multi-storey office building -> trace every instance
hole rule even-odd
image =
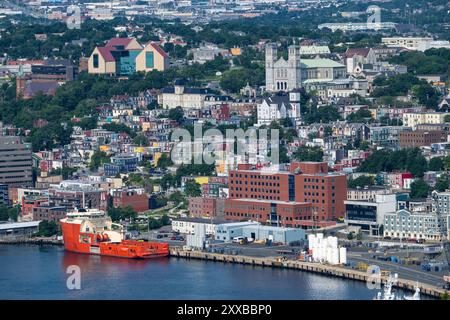
[[[288,226],[304,227],[313,226],[312,220],[318,221],[325,225],[329,221],[335,220],[345,215],[344,201],[347,195],[347,183],[345,175],[337,173],[328,173],[327,163],[309,162],[291,163],[289,171],[280,171],[268,174],[263,171],[254,169],[247,165],[240,165],[238,169],[229,172],[229,197],[225,202],[225,218],[231,220],[246,220],[250,219],[266,223]]]
[[[8,190],[8,185],[4,184],[0,184],[0,206],[2,205],[6,205],[6,206],[10,205]]]
[[[0,136],[0,183],[8,185],[9,187],[14,186],[32,186],[32,162],[30,145],[22,143],[19,137],[11,136]]]

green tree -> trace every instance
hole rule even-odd
[[[137,145],[146,147],[150,144],[148,139],[145,135],[141,134],[137,135],[136,136],[133,140],[133,143]]]
[[[299,161],[312,161],[319,162],[323,161],[323,152],[321,148],[319,147],[314,147],[300,146],[295,151],[293,155],[294,158]]]
[[[172,120],[174,120],[179,124],[181,124],[183,122],[184,116],[184,112],[182,108],[183,107],[177,107],[169,110],[168,118]]]
[[[109,163],[110,161],[110,157],[103,151],[95,151],[90,160],[89,167],[91,169],[97,169],[102,165],[105,163]]]
[[[9,220],[9,216],[8,207],[4,205],[0,206],[0,221],[7,221]]]
[[[359,167],[358,170],[360,172],[377,173],[381,172],[408,171],[412,173],[416,177],[422,177],[424,173],[428,168],[428,164],[420,149],[418,148],[410,148],[396,151],[386,150],[386,149],[374,151]]]
[[[444,160],[444,169],[446,170],[450,170],[450,155],[449,155],[445,157]]]
[[[136,134],[131,128],[124,124],[120,123],[121,124],[115,123],[109,123],[102,125],[102,127],[103,129],[117,133],[125,133],[129,135],[134,138],[136,135]]]
[[[20,206],[8,207],[5,205],[1,205],[0,208],[0,221],[17,221],[20,210]]]
[[[444,164],[444,162],[442,158],[440,157],[433,157],[429,162],[428,169],[431,171],[439,171],[443,170]]]
[[[157,167],[160,168],[165,169],[170,166],[174,164],[173,163],[171,159],[168,154],[164,153],[160,156],[160,157],[157,162]]]
[[[370,122],[371,119],[372,121],[372,113],[367,109],[359,109],[359,110],[347,116],[346,120],[351,123],[365,123]]]
[[[173,202],[177,204],[181,203],[182,202],[186,202],[186,198],[185,197],[180,191],[177,191],[171,194],[170,195],[168,199]]]
[[[164,214],[161,218],[161,220],[160,220],[162,225],[164,226],[166,225],[170,225],[171,221],[170,223],[170,217],[169,219],[168,215]]]
[[[264,69],[256,64],[252,64],[250,68],[245,68],[241,67],[228,70],[223,73],[220,83],[221,88],[225,90],[233,93],[237,93],[248,83],[251,85],[260,85],[264,80]]]
[[[38,232],[36,235],[38,236],[49,237],[59,234],[60,231],[59,226],[56,222],[44,220],[40,222]]]
[[[434,189],[440,192],[442,192],[449,188],[449,180],[448,176],[443,176],[439,178],[436,183]]]
[[[202,192],[201,189],[201,185],[194,180],[187,180],[185,184],[184,189],[186,196],[191,197],[197,197],[201,196]]]
[[[427,197],[430,190],[430,186],[422,179],[418,179],[411,183],[411,187],[410,196],[413,199],[421,198],[425,198]]]
[[[112,221],[117,221],[136,218],[137,214],[131,206],[128,206],[123,208],[121,207],[113,207],[108,210],[108,215],[111,217]]]
[[[362,175],[355,179],[350,179],[348,182],[348,187],[351,188],[362,187],[369,186],[373,186],[375,183],[374,179],[375,180],[373,176]]]
[[[84,117],[77,123],[75,124],[80,127],[84,130],[89,130],[93,129],[97,127],[97,118],[93,117]]]

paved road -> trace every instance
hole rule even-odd
[[[347,259],[349,261],[366,263],[370,265],[377,265],[382,269],[387,270],[393,273],[398,273],[399,277],[409,280],[423,282],[431,285],[440,287],[444,284],[443,279],[443,272],[428,272],[421,270],[417,267],[413,266],[406,266],[395,263],[367,258],[357,254],[349,253]]]

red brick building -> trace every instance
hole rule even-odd
[[[37,207],[33,208],[33,212],[32,213],[33,217],[32,221],[40,221],[45,220],[50,222],[50,221],[58,223],[60,219],[66,218],[67,214],[67,208],[65,207],[60,207],[44,205]]]
[[[415,131],[406,131],[400,132],[399,137],[399,142],[401,147],[412,147],[429,146],[434,143],[441,143],[447,141],[447,132],[440,130],[431,131],[425,130],[417,130]]]
[[[123,207],[131,206],[135,212],[141,212],[149,210],[149,198],[144,189],[126,189],[124,190],[118,190],[113,192],[113,207],[120,207],[125,208]]]
[[[216,204],[217,200],[216,198],[200,197],[190,197],[189,200],[189,204],[188,209],[191,217],[204,217],[206,216],[211,217],[215,217],[216,215]]]
[[[251,165],[240,165],[237,170],[229,171],[229,197],[225,202],[225,218],[231,220],[255,220],[263,222],[275,223],[288,226],[311,226],[313,219],[325,225],[329,221],[345,216],[345,208],[344,201],[347,195],[347,182],[345,174],[329,173],[327,163],[323,162],[303,162],[301,163],[292,163],[288,171],[281,171],[271,174],[256,170]]]
[[[344,202],[347,198],[347,180],[345,174],[335,173],[328,173],[328,167],[326,163],[319,163],[305,162],[291,165],[291,170],[295,175],[295,201],[302,202],[307,202],[312,204],[314,213],[320,221],[333,220],[345,216],[345,207]],[[299,168],[300,172],[296,169]]]
[[[45,204],[48,204],[48,198],[43,196],[27,196],[22,198],[21,208],[22,212],[22,219],[27,220],[32,220],[33,218],[33,209]]]
[[[304,202],[296,202],[272,200],[242,199],[226,199],[225,216],[227,220],[237,220],[235,221],[248,220],[257,221],[265,224],[274,225],[278,225],[286,227],[303,227],[303,220],[309,220],[313,219],[313,215],[312,204]]]

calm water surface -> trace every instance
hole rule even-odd
[[[24,245],[0,245],[0,299],[212,299],[371,299],[376,295],[376,291],[367,289],[366,285],[361,282],[345,280],[292,270],[285,270],[193,260],[166,258],[155,260],[133,260],[94,256],[65,252],[62,247]],[[81,270],[81,290],[68,290],[66,285],[67,277],[66,270],[69,265],[78,265]]]

